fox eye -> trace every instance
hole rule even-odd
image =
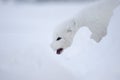
[[[63,38],[59,37],[55,40],[58,41],[62,39]]]

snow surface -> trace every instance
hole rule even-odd
[[[94,42],[93,40],[89,38],[91,34],[91,32],[86,28],[82,28],[78,31],[73,43],[71,47],[66,50],[65,50],[63,54],[58,56],[53,51],[50,46],[54,29],[57,25],[70,18],[79,12],[83,7],[83,5],[79,4],[71,4],[73,3],[65,4],[36,4],[38,5],[32,4],[15,4],[12,3],[8,4],[0,4],[0,80],[120,80],[120,25],[120,7],[118,7],[115,11],[108,28],[108,33],[106,37],[99,43]]]

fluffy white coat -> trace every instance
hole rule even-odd
[[[63,50],[71,46],[71,45],[73,41],[73,39],[76,33],[79,29],[79,28],[84,27],[88,27],[89,29],[92,33],[91,38],[95,40],[96,42],[100,42],[103,37],[107,34],[107,28],[110,20],[113,14],[113,10],[120,4],[120,1],[118,0],[101,0],[103,1],[98,1],[91,4],[80,12],[78,15],[70,20],[67,21],[58,26],[55,31],[52,44],[51,43],[51,48],[52,46],[53,50],[57,51],[57,52],[59,55],[62,51]]]

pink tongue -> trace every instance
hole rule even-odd
[[[56,54],[61,54],[63,50],[63,48],[59,48],[59,50],[58,48]]]

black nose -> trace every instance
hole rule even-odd
[[[57,48],[56,54],[61,54],[63,50],[63,48],[59,48],[58,50]]]

